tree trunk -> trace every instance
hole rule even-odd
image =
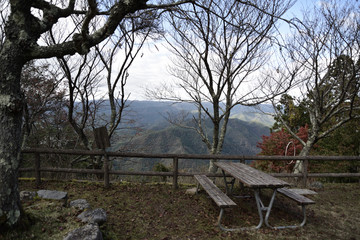
[[[24,63],[21,47],[14,47],[12,43],[6,42],[0,54],[0,135],[0,222],[0,228],[3,226],[12,226],[19,222],[20,216],[20,200],[18,188],[18,171],[20,159],[21,135],[22,119],[23,99],[20,88],[20,80],[21,70]]]
[[[308,140],[303,148],[300,153],[299,156],[308,156],[311,149],[315,142]],[[295,164],[293,172],[296,173],[302,173],[303,171],[304,165],[302,160],[297,160]]]

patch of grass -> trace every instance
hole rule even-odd
[[[37,239],[41,240],[54,239],[63,239],[66,233],[80,226],[80,224],[76,218],[79,213],[77,210],[69,208],[63,207],[63,202],[35,199],[36,200],[24,202],[22,206],[25,214],[25,220],[23,219],[18,228],[14,230],[9,230],[0,234],[0,239]]]
[[[259,230],[252,230],[240,232],[223,232],[216,225],[219,209],[204,191],[197,195],[186,195],[185,190],[190,186],[182,186],[177,190],[173,190],[171,185],[163,184],[113,183],[109,189],[104,189],[103,184],[94,182],[80,182],[72,181],[66,182],[44,181],[41,189],[68,191],[69,201],[80,198],[86,198],[93,208],[103,208],[107,211],[108,219],[101,229],[105,239],[265,239],[359,239],[360,231],[357,225],[360,221],[360,184],[324,184],[326,189],[311,197],[317,203],[307,207],[307,225],[301,229],[274,230],[264,227]],[[0,239],[62,239],[70,231],[82,225],[76,218],[80,211],[62,207],[60,202],[41,200],[35,200],[23,203],[24,212],[31,218],[31,226],[24,229],[8,231],[0,234]],[[241,191],[237,188],[235,194],[251,196],[246,198],[233,198],[238,206],[230,210],[226,210],[223,224],[229,227],[258,225],[258,219],[257,210],[253,194],[250,190]],[[271,224],[277,225],[288,224],[298,224],[301,220],[301,209],[293,202],[278,195],[270,219]],[[20,184],[21,190],[34,190],[34,181],[22,180]],[[263,191],[264,204],[268,203],[270,193]]]

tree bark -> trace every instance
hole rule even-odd
[[[11,0],[9,4],[9,15],[2,16],[2,23],[6,21],[2,30],[5,32],[5,40],[1,39],[0,52],[0,173],[0,229],[5,225],[12,227],[20,220],[20,202],[18,190],[18,170],[20,161],[21,134],[23,105],[23,98],[20,85],[21,73],[23,67],[26,62],[36,59],[58,57],[77,53],[86,54],[90,48],[103,41],[113,33],[125,16],[136,11],[151,8],[167,8],[191,1],[172,2],[167,4],[147,5],[147,0],[131,0],[115,1],[108,11],[106,20],[101,27],[91,32],[89,26],[90,21],[98,14],[96,7],[97,1],[88,1],[90,7],[85,11],[79,11],[75,9],[77,0],[68,0],[67,7],[61,8],[47,1]],[[65,19],[75,15],[84,15],[80,32],[74,31],[73,38],[63,42],[49,46],[38,45],[38,41],[41,35],[50,31],[60,18]],[[42,11],[42,17],[33,16],[33,9]]]
[[[22,113],[23,105],[23,97],[20,90],[20,76],[22,67],[24,62],[22,55],[23,50],[19,45],[9,44],[6,43],[0,54],[0,126],[0,173],[0,227],[3,225],[12,226],[18,222],[20,218],[20,203],[18,187],[18,175],[21,141]]]
[[[309,139],[304,146],[299,155],[300,156],[308,156],[314,144],[315,140],[311,140]],[[297,160],[295,164],[293,172],[296,173],[303,173],[304,167],[304,162],[301,160]]]

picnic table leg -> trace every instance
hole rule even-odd
[[[225,209],[223,208],[221,208],[220,213],[218,217],[218,223],[217,223],[220,229],[224,231],[236,232],[239,231],[250,230],[257,229],[257,227],[244,227],[232,228],[228,228],[224,227],[221,223],[221,221],[223,217]]]
[[[259,217],[260,219],[259,223],[256,228],[257,229],[258,229],[263,225],[264,219],[262,211],[266,211],[265,220],[265,224],[269,227],[268,220],[274,201],[276,194],[276,189],[274,190],[270,201],[268,206],[266,208],[260,198],[260,192],[259,188],[254,190],[256,202],[258,210]]]
[[[258,210],[259,217],[260,219],[259,223],[256,227],[256,229],[258,229],[262,226],[263,222],[263,218],[262,209],[264,206],[260,198],[259,194],[259,190],[257,189],[255,190],[254,190],[256,202]]]
[[[303,220],[302,221],[299,225],[294,225],[280,226],[274,227],[267,223],[267,218],[266,221],[266,225],[271,228],[274,229],[280,229],[293,228],[291,229],[303,227],[306,223],[306,210],[305,205],[302,205]]]
[[[231,182],[227,181],[226,176],[226,174],[224,170],[222,170],[224,181],[226,188],[226,193],[227,195],[231,195],[232,193],[235,181],[235,178],[234,178],[230,181]],[[230,187],[230,189],[228,185],[232,186]]]
[[[266,226],[271,227],[268,222],[268,217],[269,219],[270,214],[275,198],[277,191],[278,190],[274,189],[269,205],[267,210],[265,218],[265,222]]]

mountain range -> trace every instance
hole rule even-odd
[[[197,109],[193,104],[189,103],[178,103],[163,101],[132,101],[129,106],[128,110],[136,114],[136,121],[137,121],[146,128],[150,128],[155,125],[166,122],[165,116],[169,113],[170,114],[176,114],[181,112],[196,113]],[[255,108],[246,106],[239,105],[235,107],[231,110],[231,118],[242,120],[248,122],[253,122],[270,127],[273,125],[274,121],[273,117],[269,115],[264,114],[264,112],[269,113],[273,112],[271,105],[267,104],[262,104]],[[209,109],[212,107],[210,103],[204,103],[204,106]]]
[[[172,125],[166,120],[165,115],[170,114],[175,115],[181,113],[189,113],[189,115],[196,112],[196,108],[191,104],[187,103],[179,103],[147,101],[134,101],[127,110],[135,117],[136,124],[141,126],[143,131],[129,140],[113,143],[114,149],[120,149],[129,148],[133,151],[145,153],[207,154],[208,152],[205,145],[197,133],[193,130]],[[264,114],[253,108],[240,106],[233,109],[228,126],[224,144],[222,154],[241,155],[255,155],[260,151],[256,146],[259,141],[261,141],[261,135],[269,135],[269,127],[273,125],[274,120],[269,116]],[[160,162],[171,169],[172,160],[164,159],[133,159],[124,159],[114,162],[114,168],[124,170],[132,170],[151,171],[156,163]],[[187,171],[197,171],[207,165],[207,161],[182,160],[180,163],[180,169],[187,169]],[[208,129],[208,133],[211,137],[211,125],[210,121],[205,121],[206,128]],[[259,106],[266,111],[270,111],[270,106],[266,105]],[[186,123],[191,125],[191,118],[189,118]]]

